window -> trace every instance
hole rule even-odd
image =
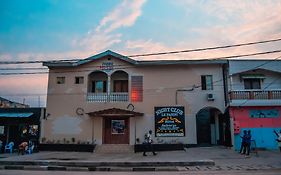
[[[128,80],[114,80],[114,87],[113,91],[116,92],[128,92]]]
[[[57,77],[57,84],[64,84],[65,82],[65,77]]]
[[[83,84],[84,82],[84,77],[75,77],[75,84]]]
[[[212,75],[202,75],[201,78],[201,84],[202,90],[213,90],[213,84]]]
[[[107,82],[105,81],[99,80],[97,81],[93,81],[92,84],[92,92],[95,93],[105,93],[107,88]]]
[[[134,102],[142,102],[143,100],[143,76],[132,76],[131,79],[131,101]]]
[[[261,85],[260,81],[261,82],[259,78],[250,78],[248,79],[244,79],[244,88],[247,89],[261,89]]]

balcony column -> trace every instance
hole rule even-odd
[[[111,85],[111,77],[112,76],[108,75],[107,80],[107,101],[110,101],[110,97]]]

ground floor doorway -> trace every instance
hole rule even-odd
[[[229,126],[227,121],[227,117],[224,115],[222,113],[219,109],[212,107],[207,107],[202,109],[197,113],[196,117],[197,137],[197,144],[200,146],[220,145],[224,145],[226,142],[227,138],[226,138],[229,128],[228,129]]]
[[[109,117],[111,118],[105,117],[103,120],[103,144],[129,144],[129,135],[130,131],[129,124],[129,118],[119,117]]]

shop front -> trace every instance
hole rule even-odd
[[[38,145],[39,141],[40,133],[40,119],[44,114],[44,110],[41,109],[43,108],[1,108],[0,111],[0,138],[4,145],[8,143],[13,142],[15,146],[14,145],[15,150],[19,144],[23,141],[31,141],[36,145],[34,146]]]

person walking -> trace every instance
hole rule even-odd
[[[241,145],[239,153],[242,154],[246,154],[244,152],[246,151],[244,151],[246,148],[246,144],[245,146],[246,142],[245,140],[246,140],[247,131],[245,129],[243,132],[243,136],[239,136],[242,138]]]
[[[246,157],[245,155],[246,158],[250,156],[251,144],[251,132],[252,131],[248,130],[246,135],[245,136],[245,149],[243,153],[244,155],[246,152]]]
[[[150,151],[154,154],[152,155],[157,155],[157,154],[154,150],[152,143],[153,143],[152,136],[152,132],[150,129],[149,131],[146,135],[145,133],[145,137],[144,146],[145,144],[144,149],[143,156],[147,156],[146,153],[146,152]]]
[[[275,133],[277,137],[276,141],[278,142],[278,146],[281,153],[281,129],[279,133],[277,133],[274,129],[274,133]]]

